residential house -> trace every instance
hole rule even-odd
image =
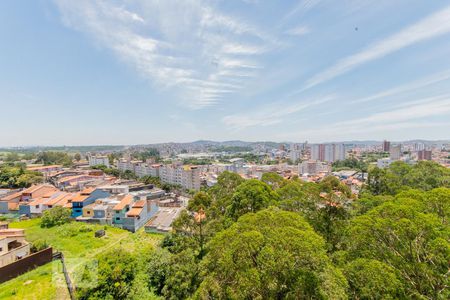
[[[29,255],[30,253],[30,244],[25,240],[25,236],[24,229],[0,229],[0,268],[8,264],[12,263]]]
[[[109,193],[103,190],[94,188],[88,188],[78,193],[73,197],[72,202],[72,217],[75,218],[81,216],[83,212],[82,209],[88,205],[94,203],[97,199],[110,197]]]

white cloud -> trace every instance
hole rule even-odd
[[[334,99],[334,96],[327,96],[322,98],[313,100],[314,99],[305,100],[292,104],[281,102],[274,103],[266,106],[259,110],[225,116],[222,120],[223,123],[230,128],[235,130],[239,130],[250,127],[259,126],[266,126],[280,123],[288,116],[306,109],[310,107],[319,105]]]
[[[350,71],[355,68],[361,65],[380,58],[409,46],[450,32],[450,6],[440,11],[429,16],[413,25],[406,28],[392,35],[385,39],[371,45],[364,50],[360,52],[339,60],[335,65],[316,75],[307,81],[305,86],[302,90],[310,88]]]
[[[77,1],[67,0],[55,0],[65,24],[94,38],[99,46],[112,50],[121,60],[130,65],[158,86],[164,88],[170,87],[181,99],[184,104],[193,109],[198,109],[216,104],[227,94],[240,90],[248,79],[258,76],[258,72],[263,66],[258,56],[270,50],[276,42],[271,36],[252,25],[220,12],[210,5],[209,1],[191,0],[146,1],[142,0],[111,2],[81,0]]]
[[[450,79],[450,70],[446,70],[448,71],[441,72],[425,78],[418,80],[386,90],[366,97],[355,100],[349,102],[353,104],[367,102],[403,93],[414,91],[425,87],[431,85]]]
[[[295,36],[300,36],[308,34],[310,31],[311,30],[307,27],[302,25],[290,29],[286,31],[287,34]]]

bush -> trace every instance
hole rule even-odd
[[[58,206],[54,207],[54,208],[44,211],[41,222],[41,227],[45,228],[49,228],[54,226],[58,226],[70,222],[71,210],[69,209]]]
[[[31,246],[31,252],[35,253],[48,248],[49,246],[45,240],[39,239],[35,241],[34,241]]]
[[[79,232],[85,233],[83,232],[90,232],[94,230],[90,227],[86,225],[84,225],[79,228]]]

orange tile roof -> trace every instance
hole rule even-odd
[[[81,191],[81,194],[85,195],[89,195],[97,188],[91,187],[89,188],[85,188],[85,189]]]
[[[72,194],[68,193],[61,193],[61,194],[49,200],[46,204],[49,205],[54,205],[66,198],[68,198],[72,196]]]
[[[11,194],[4,197],[0,199],[0,201],[10,201],[14,199],[22,196],[22,192],[17,192],[12,194]]]
[[[36,170],[43,170],[55,168],[60,168],[63,166],[59,165],[49,165],[47,166],[37,166],[27,167],[27,170],[33,171]]]
[[[132,217],[139,216],[143,209],[142,207],[134,207],[136,208],[132,208],[127,214],[127,217]]]
[[[48,198],[38,197],[40,198],[32,199],[34,200],[30,202],[29,205],[32,206],[38,205],[42,203],[47,200],[48,200]]]
[[[114,207],[114,210],[121,210],[127,206],[127,205],[131,204],[133,200],[133,196],[128,194]]]
[[[90,196],[86,195],[82,195],[78,193],[79,194],[76,194],[72,200],[72,202],[82,202]]]
[[[132,207],[135,208],[143,208],[145,205],[146,204],[146,200],[138,200],[140,201],[136,201],[133,205]]]

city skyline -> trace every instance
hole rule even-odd
[[[333,142],[353,140],[384,140],[401,141],[414,139],[443,140],[450,138],[450,61],[447,56],[450,51],[450,6],[445,0],[426,3],[419,1],[379,1],[375,3],[347,1],[337,4],[330,1],[286,1],[281,4],[252,0],[220,1],[82,1],[44,0],[26,4],[15,1],[5,1],[0,4],[0,60],[1,146],[58,145],[129,145],[202,140],[288,141]]]

